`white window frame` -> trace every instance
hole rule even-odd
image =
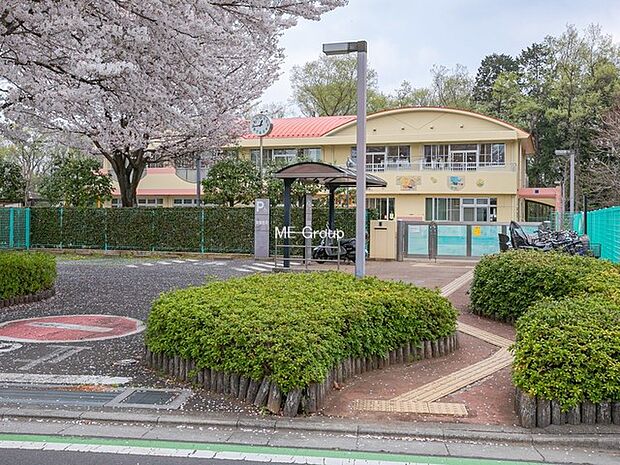
[[[494,166],[501,167],[506,165],[506,143],[484,143],[470,144],[462,143],[460,144],[425,144],[422,146],[421,161],[421,169],[426,170],[442,170],[465,171],[473,171],[483,167]],[[493,160],[493,151],[501,147],[502,154],[501,159]],[[461,149],[456,147],[461,145],[475,145],[477,150],[469,149]],[[481,155],[490,156],[490,161],[481,161]],[[489,146],[490,152],[482,154],[483,147]],[[430,160],[427,159],[426,148],[430,146]],[[464,158],[460,161],[455,161],[454,158],[458,154]],[[475,155],[475,162],[467,160],[470,155]]]
[[[490,223],[497,222],[497,197],[427,197],[425,199],[425,211],[424,216],[427,221],[442,222],[477,223]],[[459,219],[457,220],[449,217],[454,207],[450,204],[456,200],[459,200]],[[438,205],[439,201],[445,201],[446,209],[446,219],[437,219],[439,210]],[[473,210],[473,220],[465,221],[465,211]],[[486,215],[486,221],[477,219],[478,215],[478,210],[484,210]],[[431,199],[431,209],[430,221],[428,218],[427,211],[427,199]]]

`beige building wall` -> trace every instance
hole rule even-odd
[[[458,110],[438,108],[407,108],[380,112],[367,117],[367,146],[408,146],[410,154],[410,164],[402,168],[371,173],[387,181],[387,188],[368,189],[368,198],[394,198],[395,217],[421,219],[425,218],[425,198],[430,197],[453,198],[497,198],[497,222],[505,222],[515,219],[523,219],[523,200],[518,198],[517,189],[527,187],[526,156],[534,151],[530,135],[506,123],[475,113]],[[425,145],[466,143],[505,143],[505,166],[486,167],[471,171],[431,170],[423,167]],[[263,141],[264,149],[291,148],[321,148],[323,162],[343,166],[350,160],[352,148],[356,145],[356,124],[354,120],[324,134],[307,137],[265,137]],[[195,184],[181,179],[173,167],[161,168],[149,168],[138,189],[138,199],[163,199],[161,206],[174,206],[174,199],[191,199],[195,197]],[[259,140],[255,138],[242,138],[239,142],[241,156],[250,159],[250,150],[259,148]],[[460,178],[457,186],[450,182],[452,176]]]

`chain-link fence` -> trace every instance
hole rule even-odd
[[[30,247],[30,208],[10,208],[0,208],[0,249],[26,249]]]

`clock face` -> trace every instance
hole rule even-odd
[[[258,114],[252,118],[251,123],[251,129],[252,133],[260,137],[268,135],[271,131],[272,127],[272,123],[270,118],[266,115],[262,114]]]

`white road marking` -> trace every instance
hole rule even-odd
[[[114,328],[95,326],[76,324],[65,323],[55,322],[34,322],[26,324],[27,326],[47,328],[54,328],[70,330],[75,330],[88,332],[101,333],[105,333],[110,332],[114,330]]]
[[[291,464],[289,463],[316,465],[404,465],[403,461],[399,462],[361,458],[349,458],[294,455],[289,453],[244,452],[226,451],[216,451],[205,449],[177,449],[170,447],[151,447],[105,444],[93,444],[58,442],[59,443],[40,441],[0,440],[0,449],[25,450],[51,450],[73,452],[100,453],[123,455],[154,456],[165,457],[179,457],[261,462]],[[415,461],[407,461],[411,465],[428,465],[428,464]]]
[[[23,360],[17,359],[18,362],[30,362],[25,365],[20,367],[19,370],[27,371],[42,363],[51,364],[56,364],[85,349],[90,349],[90,347],[61,346],[50,346],[56,349],[50,353],[33,360]]]
[[[129,264],[127,265],[126,266],[126,267],[133,268],[138,268],[138,266],[137,265]]]
[[[257,266],[264,267],[269,269],[273,269],[276,268],[276,265],[264,263],[255,262],[254,265]]]
[[[128,384],[132,378],[126,377],[119,377],[96,375],[63,375],[45,374],[23,373],[0,373],[0,382],[7,383],[49,384],[74,385],[121,385]]]
[[[153,266],[154,266],[152,263],[146,262],[141,264],[144,266],[150,266],[148,267]]]
[[[263,272],[268,271],[267,269],[259,267],[249,265],[245,265],[246,268],[256,271]]]
[[[187,263],[185,261],[181,260],[170,260],[174,263],[179,263],[179,264],[183,263]]]
[[[197,262],[200,260],[188,258],[187,257],[186,261],[191,262]]]
[[[156,263],[163,265],[168,265],[172,264],[170,262],[162,261],[157,261]]]
[[[232,269],[239,272],[252,273],[252,271],[247,269],[241,268],[235,268],[237,267],[233,268]]]
[[[18,349],[22,347],[22,344],[16,343],[0,343],[0,353],[6,353],[11,352]]]

